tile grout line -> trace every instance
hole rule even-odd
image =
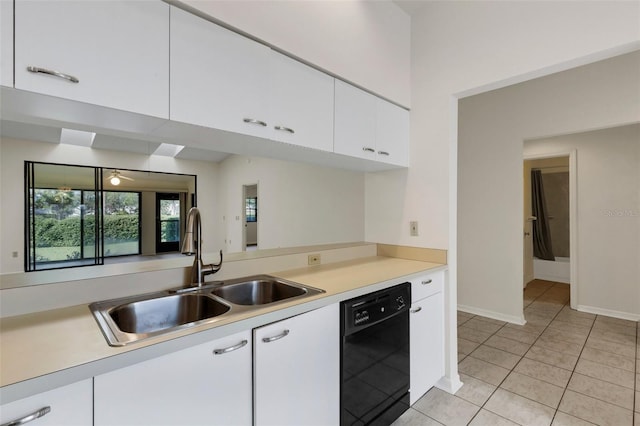
[[[549,326],[556,320],[561,321],[557,318],[565,309],[568,305],[568,302],[564,302],[562,306],[553,316],[541,332],[539,332],[535,340],[530,345],[528,350],[522,355],[514,354],[506,350],[489,346],[490,348],[503,351],[512,355],[519,356],[519,359],[515,366],[511,368],[505,378],[500,382],[474,415],[469,422],[470,424],[484,408],[488,402],[509,376],[526,356],[548,328],[555,329],[555,328]],[[595,315],[595,316],[589,327],[589,331],[586,336],[581,346],[580,352],[577,356],[576,362],[571,370],[560,367],[559,366],[542,361],[536,361],[538,362],[571,372],[567,384],[563,387],[563,391],[557,406],[554,410],[554,414],[550,422],[554,421],[559,411],[560,404],[564,398],[570,382],[576,372],[577,365],[580,360],[585,349],[588,341],[596,327],[595,326],[598,319],[602,315]],[[631,410],[632,414],[632,422],[635,422],[635,408],[637,387],[635,377],[638,373],[638,365],[640,362],[638,359],[638,341],[640,338],[638,335],[638,330],[639,324],[637,321],[635,325],[636,330],[635,339],[636,346],[635,349],[634,380],[634,400],[634,404]],[[509,323],[502,324],[503,325],[481,342],[473,342],[475,343],[479,343],[477,347],[468,354],[464,355],[462,359],[458,361],[459,363],[470,356],[493,365],[504,368],[502,365],[492,363],[492,362],[473,357],[473,353],[481,346],[485,345],[485,343],[503,329],[507,327]],[[546,289],[529,303],[524,309],[528,308],[556,286],[556,283]],[[625,407],[620,406],[593,396],[572,390],[572,391],[590,398],[625,409]],[[472,315],[459,325],[460,327],[475,318],[482,319],[483,317],[479,315]],[[516,393],[513,394],[516,395],[549,408],[554,408],[540,402],[526,397]],[[565,354],[567,353],[552,349],[548,349],[549,351],[561,354]],[[578,327],[582,326],[579,324],[573,324],[569,321],[562,321],[569,324]],[[551,339],[559,342],[570,343],[561,339]],[[557,329],[562,332],[571,333],[571,330]],[[608,364],[604,364],[600,362],[592,361],[601,365],[608,366]],[[520,341],[507,337],[503,338],[511,340],[518,342]],[[605,352],[610,353],[615,355],[617,353],[604,350],[602,351]],[[506,418],[496,413],[491,412],[491,413],[500,417]],[[472,376],[471,377],[482,382],[485,381]],[[612,334],[617,332],[615,330],[611,330]],[[502,389],[507,392],[514,393],[504,389]],[[589,422],[589,420],[581,419],[582,420]],[[485,382],[486,383],[493,386],[491,383]],[[526,330],[518,330],[522,332]],[[543,382],[548,383],[544,379]],[[640,426],[639,422],[636,426]],[[510,421],[514,420],[506,419]],[[534,360],[536,359],[528,358]]]
[[[559,410],[560,406],[565,395],[569,385],[575,373],[575,370],[585,348],[588,340],[595,325],[598,315],[596,315],[590,328],[589,332],[586,337],[579,354],[578,355],[576,362],[572,370],[571,369],[571,374],[564,389],[553,417],[552,420],[552,424],[555,419]],[[589,420],[583,419],[582,420],[589,422]],[[565,413],[571,415],[573,414]]]
[[[564,303],[561,308],[554,316],[551,320],[534,341],[530,346],[528,350],[523,354],[515,365],[509,371],[509,372],[502,381],[498,384],[493,392],[489,396],[486,400],[480,407],[480,408],[473,417],[472,417],[467,425],[471,423],[476,416],[483,410],[485,406],[491,398],[501,386],[504,382],[510,375],[519,364],[533,346],[538,340],[542,334],[548,328],[551,323],[559,314],[567,303]],[[505,323],[504,325],[497,330],[490,336],[481,343],[478,347],[482,346],[486,341],[496,334],[501,330],[506,327],[509,323]],[[548,291],[556,285],[554,284],[548,288],[533,300],[534,301],[541,297]],[[514,394],[521,397],[540,404],[545,405],[538,402],[517,394]],[[558,410],[556,408],[550,424],[552,423]],[[502,418],[506,418],[502,416],[489,410],[486,410]],[[474,349],[469,355],[465,356],[464,360],[465,359],[472,354],[476,350]],[[510,419],[506,419],[514,423],[516,422]],[[508,389],[504,391],[509,392]],[[517,341],[513,339],[509,340]],[[479,379],[475,380],[483,381]],[[532,305],[530,303],[528,306]],[[507,352],[509,351],[504,351]],[[566,391],[566,386],[565,389]],[[558,405],[559,407],[559,402]]]

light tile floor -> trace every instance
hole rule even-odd
[[[434,387],[395,422],[393,426],[450,425],[591,425],[640,426],[640,331],[636,322],[574,311],[569,308],[569,285],[536,279],[528,285],[524,295],[526,326],[519,326],[462,312],[458,312],[458,346],[459,372],[464,385],[454,396]]]

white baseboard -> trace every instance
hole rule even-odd
[[[454,378],[450,378],[443,376],[434,386],[442,390],[451,394],[455,394],[463,385],[458,374],[456,374]]]
[[[501,313],[482,309],[465,305],[457,304],[457,310],[461,311],[490,318],[515,324],[520,325],[526,324],[526,320],[524,318],[524,314],[517,316],[505,315]]]
[[[612,310],[589,306],[582,305],[578,305],[576,310],[583,312],[594,314],[607,316],[620,319],[635,321],[640,321],[640,314],[635,314],[631,313]]]
[[[537,273],[535,277],[535,279],[537,279],[562,283],[570,284],[570,278],[563,276],[548,274],[541,273]]]

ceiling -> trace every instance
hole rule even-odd
[[[0,136],[9,138],[54,143],[60,143],[61,137],[61,127],[55,127],[24,123],[12,121],[2,120],[0,123]],[[96,134],[91,149],[98,149],[146,155],[153,155],[154,151],[160,146],[160,142],[156,142],[102,134]],[[203,149],[189,147],[185,147],[174,157],[181,159],[214,162],[219,162],[227,158],[229,154]]]

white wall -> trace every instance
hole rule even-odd
[[[152,156],[93,149],[70,145],[0,138],[0,195],[2,215],[0,219],[0,274],[24,271],[24,160],[93,166],[118,167],[126,169],[145,170],[174,173],[194,174],[198,175],[198,205],[202,213],[203,230],[209,251],[215,252],[217,247],[223,248],[221,225],[214,220],[217,216],[215,200],[217,199],[217,165],[213,163],[178,159],[159,156]],[[18,257],[12,257],[12,252],[18,252]]]
[[[410,106],[410,17],[396,5],[388,1],[292,1],[182,0],[181,2],[280,49],[406,107]]]
[[[454,171],[456,155],[457,109],[454,95],[472,90],[476,93],[549,73],[550,69],[561,70],[583,63],[588,55],[602,56],[604,51],[614,48],[628,52],[630,43],[640,48],[640,2],[593,2],[485,1],[471,2],[439,1],[426,3],[418,16],[413,16],[411,26],[411,165],[410,170],[370,174],[366,177],[366,240],[385,243],[454,249],[449,240],[455,237],[450,219],[455,219],[455,212],[451,211],[449,191],[455,191]],[[412,220],[419,220],[420,237],[410,237],[408,223]]]
[[[573,150],[577,150],[578,256],[578,297],[577,304],[580,309],[619,316],[629,315],[637,320],[640,316],[640,229],[640,124],[626,126],[524,142],[524,155],[534,155]]]
[[[257,184],[259,209],[258,243],[260,249],[358,241],[364,241],[364,173],[331,169],[305,164],[255,157],[232,155],[220,163],[219,186],[221,213],[224,217],[225,236],[227,252],[237,252],[242,250],[242,231],[243,185]]]
[[[522,288],[520,284],[523,268],[522,220],[523,214],[523,140],[549,135],[572,133],[587,129],[603,128],[640,121],[640,52],[635,52],[487,93],[462,99],[459,104],[458,176],[458,296],[460,305],[515,321],[522,318]],[[628,263],[623,255],[614,262],[593,263],[592,267],[602,271],[595,276],[607,275],[619,294],[602,300],[600,308],[638,315],[637,300],[629,299],[630,292],[637,294],[637,289],[630,291],[626,286],[638,287],[637,263]],[[584,304],[581,283],[587,288],[594,285],[586,276],[578,274],[579,304]],[[578,170],[586,167],[601,168],[596,161],[581,163],[583,154],[578,152]],[[579,215],[586,214],[594,207],[579,206]],[[624,274],[610,268],[624,266],[627,270]],[[636,154],[627,160],[639,167]],[[624,179],[617,183],[632,191]],[[627,282],[629,268],[636,277]],[[609,164],[613,165],[620,157],[613,157]],[[590,295],[588,303],[599,303]],[[637,170],[630,176],[637,181]],[[614,150],[605,156],[616,155]]]

